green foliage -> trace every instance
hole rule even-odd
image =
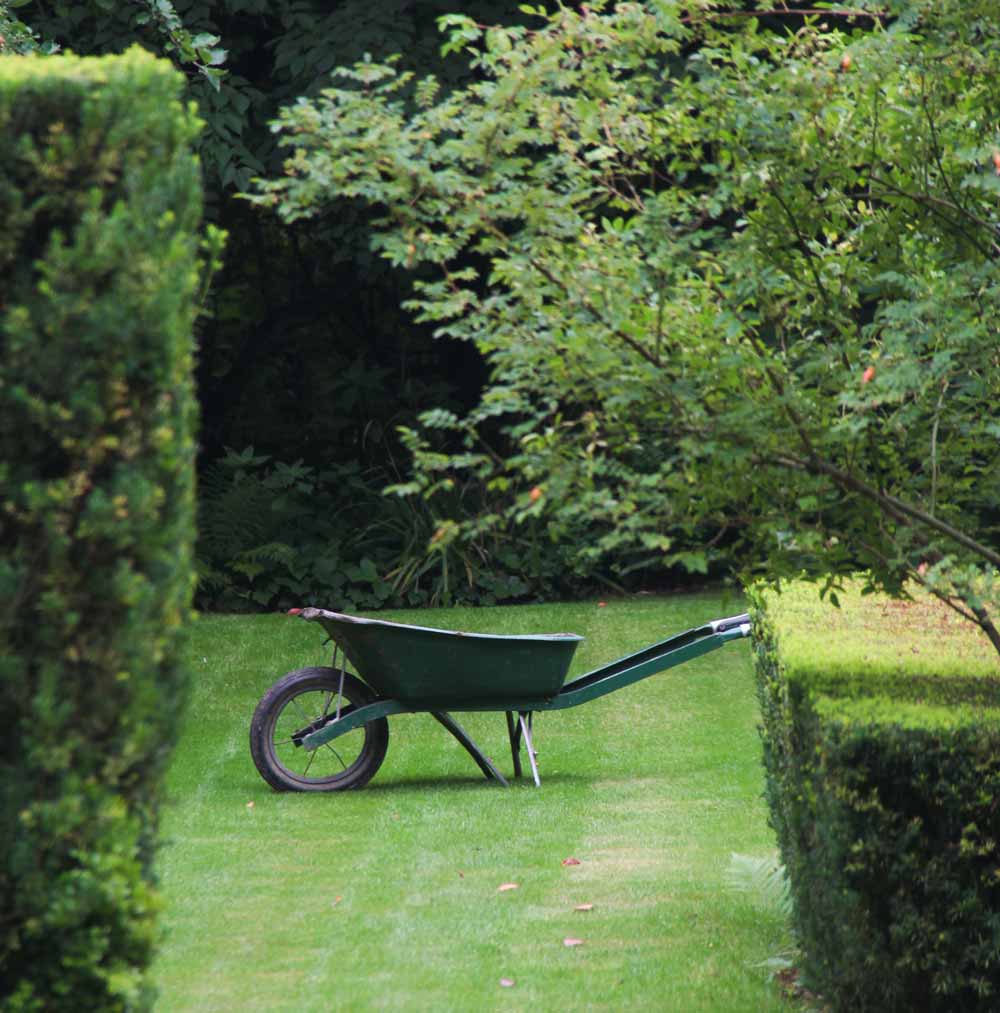
[[[168,57],[190,76],[188,91],[198,98],[204,115],[219,108],[220,101],[209,102],[209,93],[219,93],[225,76],[223,66],[229,53],[220,46],[220,36],[204,28],[204,11],[190,10],[191,3],[176,4],[170,0],[129,0],[123,3],[111,0],[57,0],[43,5],[32,0],[21,0],[16,6],[23,8],[34,35],[42,37],[48,50],[68,49],[87,54],[117,53],[137,42]],[[221,139],[225,124],[209,121],[209,129],[199,141],[202,147]],[[240,90],[240,81],[230,85],[234,92]],[[234,136],[231,126],[226,135],[230,140]]]
[[[89,49],[88,43],[106,48],[115,43],[130,42],[149,31],[147,38],[161,43],[158,47],[185,67],[190,67],[217,91],[223,72],[219,66],[226,58],[226,51],[217,47],[220,38],[204,32],[194,34],[186,28],[171,0],[128,0],[124,4],[111,0],[88,0],[73,2],[58,0],[41,8],[32,0],[5,0],[0,6],[0,24],[7,8],[28,8],[27,14],[38,31],[46,37],[45,50],[54,51],[73,34]],[[21,23],[20,28],[34,38],[36,33]],[[89,40],[84,33],[88,31],[94,33]]]
[[[763,915],[779,922],[785,928],[786,933],[774,950],[760,965],[774,974],[793,971],[800,958],[801,952],[791,928],[793,909],[791,890],[786,871],[777,856],[760,857],[732,853],[726,872],[726,882],[730,889],[746,897]]]
[[[143,975],[155,945],[157,900],[151,873],[161,782],[185,697],[186,673],[178,658],[192,591],[194,425],[192,324],[199,277],[197,235],[202,200],[197,160],[191,150],[200,125],[181,97],[182,81],[167,65],[136,49],[116,58],[11,57],[0,60],[0,423],[0,711],[5,719],[0,762],[0,1003],[15,1010],[118,1010],[146,1008],[151,998]]]
[[[0,55],[21,54],[37,51],[39,47],[38,41],[30,27],[23,22],[12,13],[12,9],[23,6],[24,0],[12,2],[8,0],[0,0]]]
[[[998,252],[1000,16],[991,0],[906,0],[869,14],[769,15],[768,21],[720,12],[714,3],[658,3],[527,11],[536,27],[486,27],[465,15],[446,18],[447,49],[464,53],[477,79],[451,92],[373,59],[339,71],[340,85],[285,109],[276,126],[292,150],[284,178],[261,185],[256,201],[294,222],[322,211],[333,197],[355,197],[380,213],[374,246],[390,263],[416,271],[412,309],[439,334],[476,344],[493,369],[489,387],[473,412],[445,423],[436,416],[410,437],[422,495],[469,476],[506,500],[497,525],[534,518],[559,539],[583,516],[594,520],[583,551],[614,559],[633,552],[702,570],[723,550],[750,575],[847,574],[862,566],[892,593],[917,578],[976,620],[1000,651],[1000,637],[985,606],[996,599],[995,505],[1000,494],[1000,435],[992,416],[1000,393]],[[481,440],[500,430],[515,452],[491,453]]]
[[[21,0],[12,4],[3,5],[23,8],[23,18],[47,43],[87,54],[119,51],[136,42],[171,59],[188,76],[188,94],[197,101],[206,126],[200,146],[210,193],[248,187],[253,174],[278,168],[275,140],[266,124],[283,104],[317,92],[335,66],[358,59],[365,52],[391,53],[405,50],[411,66],[441,65],[434,23],[437,11],[416,5],[401,8],[397,3],[348,0],[333,4],[319,0]],[[497,16],[497,5],[484,2],[467,6],[472,16]],[[456,61],[452,74],[462,75],[468,72]]]
[[[325,85],[330,67],[359,59],[367,49],[381,54],[403,49],[412,65],[433,69],[445,79],[470,73],[462,60],[440,58],[435,5],[313,0],[30,0],[18,11],[41,37],[80,54],[116,52],[135,42],[170,57],[187,76],[188,90],[206,123],[200,142],[208,216],[229,232],[226,268],[216,277],[199,330],[198,386],[202,403],[201,466],[224,457],[226,448],[252,446],[281,460],[301,458],[321,470],[335,463],[362,469],[389,468],[399,449],[395,426],[413,422],[420,408],[439,404],[459,411],[477,394],[481,371],[475,350],[433,341],[428,328],[415,327],[400,307],[409,283],[368,251],[368,213],[345,199],[329,214],[305,227],[290,228],[228,197],[256,174],[280,170],[276,139],[268,124],[282,105]],[[465,8],[475,16],[505,17],[516,13],[516,5],[482,1]],[[461,385],[471,390],[465,403],[455,393]],[[397,505],[383,507],[390,521]]]
[[[946,621],[944,605],[923,613],[919,602],[900,615],[899,603],[872,597],[837,610],[791,588],[794,605],[788,608],[784,595],[755,591],[752,610],[768,801],[791,886],[795,928],[801,943],[807,982],[838,1010],[992,1010],[997,1004],[996,964],[1000,954],[1000,891],[995,852],[1000,826],[995,800],[1000,784],[1000,704],[996,661],[987,669],[970,663],[965,685],[945,676],[953,702],[947,705],[904,698],[893,695],[896,688],[837,662],[837,646],[860,667],[856,645],[863,645],[867,657],[893,655],[901,677],[908,669],[926,691],[926,668],[909,647],[907,624],[917,625],[933,658],[947,657],[964,638],[958,630],[943,631],[929,618]],[[974,640],[973,626],[967,624],[964,641]],[[820,648],[805,647],[805,634]]]
[[[990,705],[996,692],[992,682],[998,675],[998,661],[988,641],[976,635],[975,626],[961,616],[938,607],[936,600],[913,587],[907,601],[889,601],[871,593],[870,583],[861,578],[845,582],[838,591],[831,594],[835,608],[823,611],[822,636],[817,636],[815,588],[803,583],[784,588],[781,594],[768,601],[768,616],[782,628],[781,651],[785,677],[791,685],[802,686],[802,692],[834,692],[838,695],[867,696],[878,694],[928,703],[959,704],[975,701]]]
[[[531,532],[517,543],[488,530],[480,538],[454,539],[455,525],[442,522],[421,499],[381,496],[388,477],[381,471],[364,472],[350,464],[318,469],[299,460],[289,465],[248,448],[239,453],[231,451],[204,471],[199,492],[199,602],[203,607],[238,611],[311,604],[349,610],[448,603],[492,604],[569,593],[587,585],[586,576],[572,572],[560,547]]]
[[[748,896],[762,907],[783,917],[790,917],[792,913],[790,891],[786,873],[779,861],[773,856],[764,858],[733,853],[730,857],[730,863],[727,869],[727,882],[732,889]]]

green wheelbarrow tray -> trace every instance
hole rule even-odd
[[[583,638],[574,634],[504,636],[458,632],[350,616],[318,609],[304,609],[299,616],[319,623],[369,685],[380,697],[395,698],[422,711],[441,706],[453,709],[512,709],[493,705],[514,699],[539,700],[552,698],[561,690],[576,649]]]
[[[521,776],[521,747],[523,742],[536,786],[540,783],[532,737],[534,713],[577,706],[716,649],[751,632],[747,613],[716,620],[676,635],[565,682],[580,637],[574,634],[491,635],[438,629],[351,616],[318,608],[292,609],[289,613],[319,624],[335,644],[333,666],[300,669],[287,674],[270,688],[258,705],[251,723],[251,753],[260,775],[277,790],[330,791],[360,787],[372,778],[384,759],[388,741],[388,716],[404,713],[430,713],[466,748],[487,778],[506,786],[507,780],[447,711],[504,711],[516,778]],[[348,674],[340,652],[361,677]]]

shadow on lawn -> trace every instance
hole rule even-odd
[[[504,791],[504,787],[481,776],[471,775],[441,775],[430,777],[395,778],[391,780],[369,783],[362,791],[370,793],[389,793],[417,788],[447,788],[463,791],[475,790]],[[544,791],[546,786],[554,786],[590,783],[595,779],[589,775],[569,773],[555,773],[542,777],[542,785],[540,789],[535,786],[529,777],[517,780],[505,773],[509,783],[509,788],[536,791]]]
[[[270,790],[261,782],[249,778],[234,790],[234,798],[261,797],[276,797],[289,798],[299,795],[303,797],[327,796],[390,795],[418,790],[435,790],[446,789],[457,792],[484,791],[504,791],[508,789],[479,775],[444,774],[432,776],[400,777],[372,782],[357,790],[325,792],[286,792]],[[569,773],[554,773],[542,778],[542,788],[536,788],[530,777],[517,780],[508,776],[509,789],[517,790],[544,791],[546,787],[577,785],[592,783],[595,779],[589,775]]]

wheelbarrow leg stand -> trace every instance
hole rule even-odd
[[[515,777],[522,778],[522,767],[520,753],[522,736],[526,745],[530,764],[535,785],[540,787],[540,783],[532,737],[532,723],[533,711],[519,711],[515,721],[515,712],[507,710],[506,715],[508,732],[511,748]]]
[[[540,787],[540,780],[536,760],[536,754],[533,746],[532,731],[532,711],[518,712],[518,720],[519,724],[516,747],[512,737],[512,749],[514,747],[515,767],[519,777],[520,775],[520,738],[523,736],[534,781],[536,787]]]
[[[514,770],[514,776],[519,780],[522,776],[522,769],[520,751],[521,729],[513,711],[507,711],[505,714]]]
[[[461,726],[445,711],[431,711],[432,716],[452,734],[455,738],[472,757],[487,778],[496,781],[507,788],[508,782],[490,760],[482,752]]]

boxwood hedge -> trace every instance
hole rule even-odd
[[[793,894],[795,926],[802,946],[805,978],[837,1011],[994,1010],[1000,1008],[1000,670],[989,644],[960,618],[927,601],[895,602],[861,594],[859,584],[840,597],[841,609],[820,601],[814,587],[799,585],[777,593],[759,590],[752,595],[758,692],[762,710],[767,799]]]
[[[4,57],[0,63],[0,528],[0,1007],[31,1010],[141,1009],[151,1001],[143,972],[154,948],[156,899],[151,870],[160,784],[184,699],[185,676],[177,656],[192,591],[194,400],[192,384],[192,328],[198,269],[199,169],[191,147],[200,125],[180,99],[183,80],[168,64],[136,50],[115,58]]]

